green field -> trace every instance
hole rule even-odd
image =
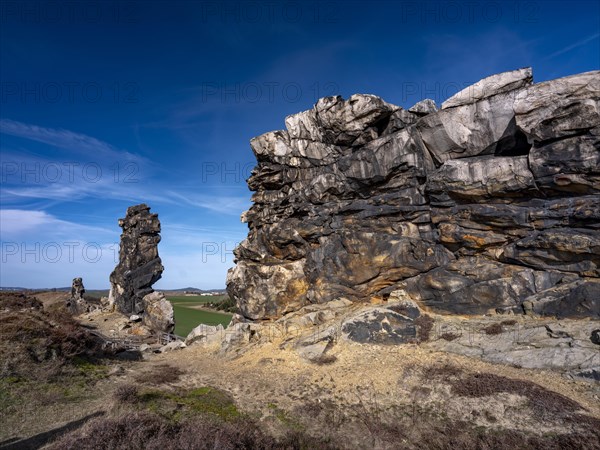
[[[222,324],[225,328],[229,323],[233,314],[194,309],[190,306],[196,306],[211,302],[222,301],[226,299],[226,295],[220,296],[173,296],[167,298],[173,305],[175,320],[176,324],[174,334],[184,337],[194,328],[200,324],[215,325]]]
[[[179,304],[181,303],[198,305],[200,304],[214,302],[219,302],[223,301],[229,297],[225,294],[221,295],[209,296],[195,296],[197,295],[189,296],[167,296],[168,300],[175,304]]]

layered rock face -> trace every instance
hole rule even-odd
[[[145,203],[127,208],[126,218],[119,219],[119,225],[123,230],[120,242],[119,262],[110,276],[111,287],[110,300],[115,306],[118,311],[124,314],[141,314],[147,309],[143,298],[153,292],[152,286],[161,276],[164,269],[158,254],[158,244],[160,240],[160,223],[157,214],[150,213],[150,208]]]
[[[258,163],[247,183],[254,192],[252,208],[241,217],[249,224],[249,235],[235,251],[237,265],[228,274],[228,290],[246,319],[274,319],[305,306],[344,298],[356,302],[385,302],[391,292],[400,291],[403,297],[416,302],[421,308],[439,313],[476,314],[495,312],[531,313],[561,317],[600,317],[600,72],[589,72],[534,85],[530,68],[488,77],[447,100],[438,111],[433,101],[423,101],[406,111],[371,95],[355,95],[346,100],[336,96],[320,99],[313,109],[286,118],[286,130],[269,132],[250,141]]]

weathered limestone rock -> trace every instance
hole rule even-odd
[[[531,84],[533,80],[532,68],[523,68],[513,71],[505,72],[487,77],[457,93],[442,103],[442,109],[454,107],[477,102],[485,98],[495,95],[516,90],[517,89]]]
[[[600,353],[589,337],[595,324],[591,321],[565,320],[557,321],[553,319],[539,320],[501,320],[497,318],[473,319],[467,322],[447,315],[447,319],[439,324],[432,333],[428,347],[448,352],[477,357],[490,362],[508,364],[526,368],[545,369],[556,369],[567,372],[573,376],[592,379],[598,374],[597,370],[600,366]]]
[[[119,225],[123,230],[121,237],[119,257],[119,262],[110,276],[111,286],[110,297],[119,312],[129,315],[142,313],[145,309],[144,296],[153,292],[152,286],[161,276],[164,269],[158,254],[158,244],[160,240],[160,224],[157,214],[150,214],[150,208],[145,203],[127,208],[126,218],[119,219]]]
[[[224,327],[220,324],[216,326],[213,326],[202,324],[194,328],[187,336],[184,343],[188,346],[195,344],[200,344],[207,345],[220,344],[224,336]]]
[[[386,344],[399,344],[416,342],[417,334],[414,318],[404,315],[387,308],[371,308],[345,321],[342,326],[342,330],[344,338],[361,343]]]
[[[163,293],[155,291],[143,297],[144,309],[142,320],[143,324],[152,330],[169,333],[173,332],[175,325],[174,313],[172,304],[168,301]]]
[[[87,302],[84,297],[85,289],[81,277],[73,278],[70,298],[67,301],[66,305],[69,310],[72,314],[81,314],[89,311],[89,306]]]
[[[438,108],[434,100],[429,99],[425,99],[418,102],[414,105],[410,107],[408,111],[421,116],[436,112]]]
[[[254,205],[242,217],[249,227],[248,236],[235,251],[237,265],[228,274],[228,290],[246,320],[276,319],[299,310],[343,298],[356,303],[386,302],[392,292],[402,291],[404,297],[435,313],[480,315],[494,313],[600,319],[600,259],[600,72],[589,72],[533,85],[531,69],[527,68],[488,77],[445,101],[440,110],[426,100],[405,111],[372,95],[355,95],[347,100],[334,96],[319,100],[313,109],[286,117],[286,130],[269,132],[250,141],[258,163],[248,181]],[[380,319],[365,321],[399,328],[405,322],[388,311]]]
[[[102,310],[104,306],[101,298],[100,300],[93,298],[85,298],[85,289],[81,277],[73,279],[70,297],[66,301],[66,306],[70,313],[75,315],[79,315],[87,313],[96,313]]]
[[[114,271],[110,274],[111,288],[109,300],[119,312],[141,321],[144,326],[155,332],[161,332],[172,333],[175,325],[174,315],[172,305],[161,292],[156,292],[152,289],[152,285],[161,278],[163,267],[158,252],[158,244],[160,240],[160,223],[157,214],[149,213],[150,209],[145,203],[127,208],[126,218],[118,220],[123,230],[120,246],[119,262]]]
[[[593,71],[532,85],[528,88],[515,93],[514,109],[517,126],[527,135],[530,140],[536,143],[555,140],[582,134],[600,125],[600,100],[598,96],[600,86],[599,71]]]

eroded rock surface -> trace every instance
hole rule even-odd
[[[160,240],[160,222],[158,218],[158,214],[150,213],[150,208],[145,203],[127,208],[126,218],[119,219],[119,225],[123,230],[120,243],[119,262],[110,276],[111,288],[109,300],[115,306],[116,310],[128,316],[133,315],[139,315],[145,326],[154,331],[172,332],[174,328],[173,306],[166,299],[162,293],[153,291],[152,285],[160,279],[164,269],[158,253],[158,244]]]
[[[509,313],[600,319],[600,112],[600,72],[589,72],[533,85],[531,68],[488,77],[445,101],[440,111],[429,101],[406,110],[371,95],[354,95],[347,100],[337,97],[320,98],[314,108],[285,118],[286,130],[269,132],[250,141],[258,163],[248,181],[254,204],[243,216],[249,227],[248,237],[235,249],[237,264],[228,275],[228,291],[247,320],[275,319],[311,304],[319,304],[342,298],[355,302],[384,301],[396,290],[428,311],[457,314]]]
[[[144,306],[144,312],[142,318],[143,323],[152,330],[170,333],[174,332],[175,323],[173,306],[167,299],[163,293],[155,291],[144,296],[143,300]]]

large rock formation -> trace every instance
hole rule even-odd
[[[356,302],[385,302],[392,291],[398,291],[424,309],[440,313],[479,314],[490,312],[524,312],[563,317],[600,317],[600,72],[589,72],[533,85],[531,69],[523,69],[486,78],[444,102],[440,111],[431,101],[421,102],[407,111],[371,95],[355,95],[344,101],[340,96],[320,99],[313,109],[286,117],[286,130],[269,132],[250,141],[258,163],[247,183],[254,192],[252,208],[241,217],[249,224],[249,235],[235,251],[237,265],[228,273],[228,290],[245,319],[274,319],[309,304],[326,303],[341,297]]]
[[[128,315],[132,314],[141,315],[145,324],[152,330],[170,332],[174,329],[173,308],[161,293],[155,293],[152,286],[161,276],[164,269],[158,254],[158,244],[160,240],[160,222],[157,214],[150,213],[150,208],[145,203],[127,208],[126,218],[119,219],[119,226],[123,229],[120,244],[119,262],[110,276],[111,289],[109,298],[119,312]]]

